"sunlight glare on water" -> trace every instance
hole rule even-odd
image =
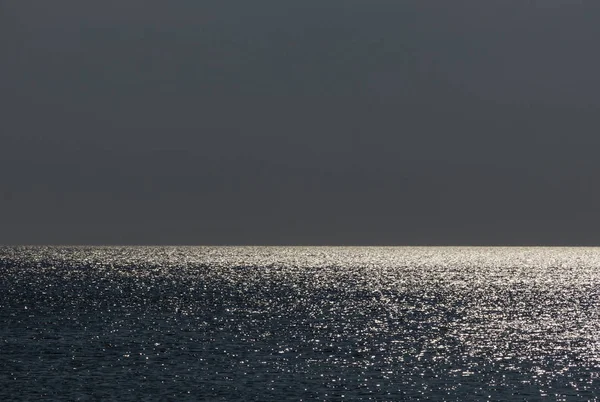
[[[48,398],[55,400],[97,399],[256,400],[379,400],[418,399],[449,400],[480,399],[527,400],[548,397],[560,400],[594,398],[600,372],[599,329],[600,248],[423,248],[233,247],[1,247],[0,252],[0,400]]]

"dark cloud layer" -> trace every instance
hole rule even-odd
[[[597,150],[600,145],[600,55],[595,49],[600,33],[600,7],[592,3],[554,0],[501,2],[343,1],[140,1],[11,0],[0,3],[0,199],[1,243],[342,244],[598,244],[600,218]]]

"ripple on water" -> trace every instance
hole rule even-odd
[[[4,247],[0,249],[0,359],[0,399],[174,399],[241,400],[356,399],[390,400],[405,399],[535,399],[546,395],[556,399],[593,399],[600,366],[598,301],[600,248],[408,248],[192,247]]]

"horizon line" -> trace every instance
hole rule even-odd
[[[240,244],[235,243],[227,244],[190,244],[186,243],[182,244],[165,243],[161,244],[157,243],[142,243],[138,244],[134,243],[121,244],[111,243],[80,243],[76,244],[60,243],[42,243],[20,244],[0,244],[0,247],[258,247],[294,247],[303,248],[311,247],[316,248],[320,247],[327,248],[395,248],[422,247],[441,248],[448,247],[483,248],[531,248],[535,247],[542,248],[572,248],[576,247],[587,248],[595,248],[600,247],[600,244],[595,245],[579,244],[394,244],[382,244],[378,245],[374,244]]]

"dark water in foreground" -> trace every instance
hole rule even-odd
[[[0,247],[0,400],[38,399],[59,400],[392,400],[428,399],[433,400],[580,400],[595,399],[600,381],[600,249],[584,248],[378,248],[126,247],[120,248]]]

